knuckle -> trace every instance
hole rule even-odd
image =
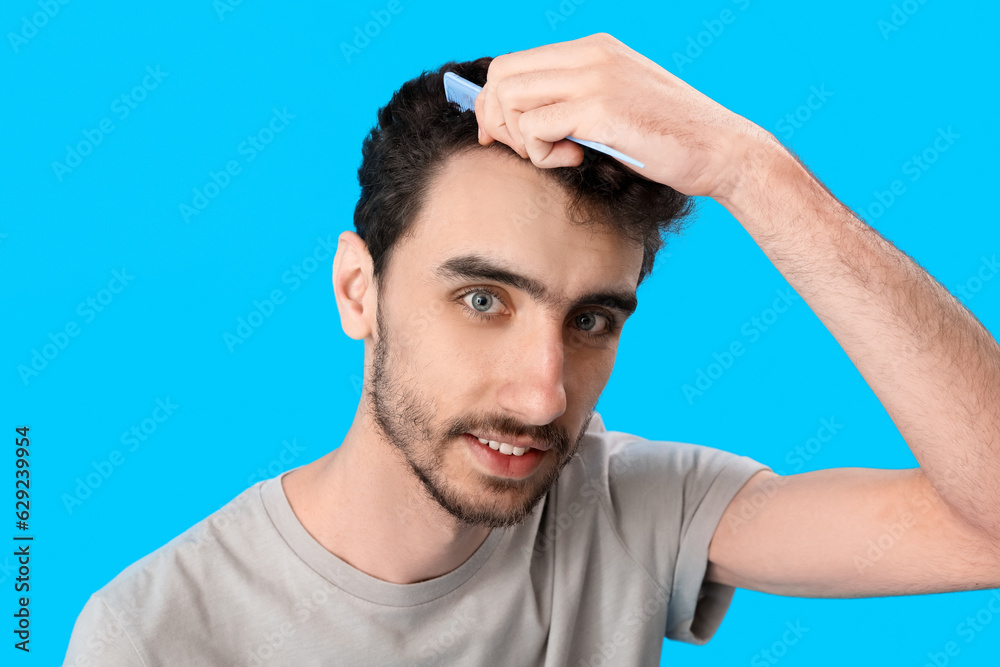
[[[600,32],[593,35],[592,43],[595,50],[598,54],[605,55],[609,55],[613,47],[617,44],[617,40],[608,33],[604,32]]]
[[[489,64],[487,70],[487,80],[500,76],[508,60],[508,54],[503,54],[493,58]]]
[[[508,88],[509,81],[505,79],[493,82],[493,91],[496,97],[500,102],[504,102],[508,96],[509,92],[509,86]]]

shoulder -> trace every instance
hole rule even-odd
[[[592,483],[601,483],[611,493],[652,486],[661,489],[668,486],[678,492],[696,492],[714,484],[742,484],[755,472],[768,467],[751,458],[713,447],[679,441],[650,439],[636,434],[608,429],[600,413],[595,413],[576,455]]]
[[[261,488],[268,480],[246,489],[225,505],[154,551],[128,566],[94,595],[126,626],[138,618],[165,611],[168,606],[189,603],[203,592],[208,584],[215,584],[249,555],[256,550],[254,543],[268,526],[269,521],[261,499]]]
[[[663,556],[677,549],[681,539],[693,530],[711,536],[723,512],[736,494],[756,472],[769,469],[766,465],[748,457],[713,447],[669,440],[653,440],[639,435],[607,429],[602,418],[596,413],[575,458],[580,459],[568,484],[583,486],[599,502],[622,543],[635,552],[651,550]]]
[[[208,600],[236,579],[247,576],[247,556],[257,553],[254,542],[266,534],[269,520],[261,498],[261,487],[273,480],[266,480],[245,490],[225,505],[151,553],[132,563],[90,597],[75,622],[65,663],[69,665],[118,664],[146,664],[151,644],[168,637],[189,635],[194,627],[208,627],[209,615],[221,608],[219,604],[207,604]]]

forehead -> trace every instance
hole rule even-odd
[[[642,262],[642,247],[607,229],[572,224],[567,213],[568,196],[561,187],[527,160],[490,150],[474,149],[448,159],[440,172],[431,180],[423,207],[406,240],[400,240],[397,257],[409,272],[423,270],[431,281],[441,279],[433,270],[447,260],[461,255],[478,254],[506,264],[513,270],[563,288],[567,294],[600,287],[635,288]]]

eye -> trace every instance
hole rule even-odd
[[[502,307],[503,303],[498,294],[492,290],[484,287],[478,287],[469,290],[462,294],[460,298],[469,310],[467,312],[472,316],[483,318],[489,318],[500,313],[497,311],[492,311],[493,307]]]
[[[610,333],[613,323],[609,317],[600,313],[594,312],[588,312],[578,315],[575,319],[575,325],[581,330],[593,335],[598,336]],[[600,325],[603,321],[603,327]]]
[[[470,293],[472,298],[470,304],[474,309],[480,312],[488,312],[491,308],[494,302],[494,298],[491,294],[481,291]]]

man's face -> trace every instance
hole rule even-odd
[[[409,236],[399,239],[390,261],[383,292],[378,295],[377,324],[370,374],[368,405],[374,421],[433,498],[452,516],[470,525],[502,527],[521,524],[552,485],[577,448],[613,367],[621,326],[633,307],[643,248],[609,233],[572,225],[566,220],[565,194],[527,161],[476,150],[450,159],[430,187],[427,204]],[[474,436],[509,444],[534,445],[508,454],[506,444],[497,451]]]

